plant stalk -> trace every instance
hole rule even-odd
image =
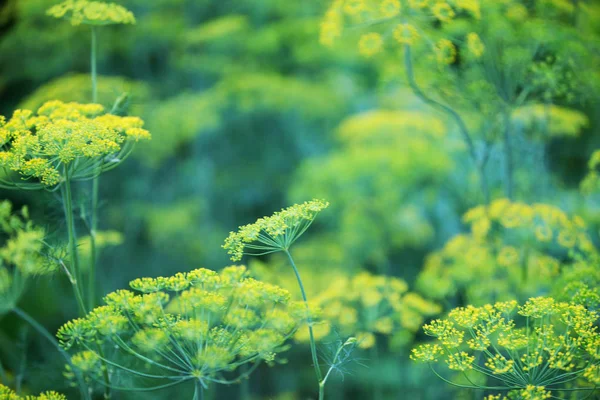
[[[514,186],[513,177],[513,163],[512,144],[510,128],[511,123],[510,120],[510,110],[505,110],[503,114],[504,124],[503,135],[505,162],[505,192],[506,196],[509,200],[513,199]]]
[[[96,278],[96,262],[97,256],[96,237],[98,221],[98,209],[99,187],[99,174],[96,174],[92,181],[91,217],[90,226],[90,259],[88,283],[88,306],[90,310],[95,306]],[[97,34],[96,29],[93,25],[91,28],[91,55],[90,59],[91,71],[92,93],[92,102],[96,104],[98,100],[97,89]]]
[[[81,273],[78,261],[76,236],[73,212],[72,199],[72,195],[70,179],[68,175],[68,169],[65,165],[64,171],[65,175],[64,189],[62,193],[63,197],[65,216],[68,232],[68,242],[71,264],[71,275],[74,279],[71,282],[79,308],[79,313],[82,318],[86,315],[86,307],[81,292],[80,285],[82,282]]]
[[[90,400],[90,394],[88,389],[80,374],[77,373],[71,362],[71,359],[69,354],[61,348],[58,342],[46,329],[27,313],[18,307],[14,307],[12,311],[23,320],[33,327],[37,332],[51,343],[65,359],[67,363],[72,367],[77,379],[82,399]]]
[[[291,264],[297,279],[299,285],[303,300],[306,306],[308,314],[308,324],[310,343],[311,353],[316,377],[319,384],[319,400],[323,400],[323,388],[321,387],[322,375],[319,364],[316,346],[312,326],[312,319],[310,315],[308,302],[304,287],[298,270],[288,249],[284,250],[287,255]]]
[[[408,82],[414,94],[427,104],[438,108],[445,112],[454,120],[457,125],[465,143],[466,143],[470,157],[475,165],[479,175],[481,188],[485,203],[488,204],[490,200],[489,188],[485,171],[485,163],[478,159],[474,142],[466,124],[463,119],[454,109],[447,105],[431,98],[424,93],[417,83],[414,74],[411,51],[410,45],[404,45],[404,63]]]
[[[195,386],[193,400],[203,400],[204,398],[204,388],[203,388],[201,383],[200,380],[196,379],[195,382]]]

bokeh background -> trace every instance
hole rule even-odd
[[[424,338],[418,329],[423,320],[468,301],[460,296],[431,296],[432,284],[420,276],[429,254],[440,249],[454,236],[468,230],[460,216],[483,201],[477,174],[454,122],[416,97],[406,83],[399,51],[369,58],[361,57],[356,40],[342,41],[332,48],[319,43],[319,26],[330,3],[322,0],[283,1],[279,0],[121,0],[120,4],[135,12],[136,25],[100,28],[98,39],[99,102],[110,108],[118,97],[127,92],[127,113],[143,117],[153,140],[138,145],[129,161],[101,177],[100,240],[103,245],[99,263],[101,293],[125,287],[135,277],[168,275],[201,267],[217,270],[231,263],[220,245],[231,230],[288,205],[314,198],[325,198],[332,204],[293,249],[312,296],[328,291],[330,284],[365,272],[404,279],[415,298],[414,315],[405,316],[398,334],[374,333],[375,345],[356,351],[344,371],[336,371],[327,391],[329,399],[424,399],[468,397],[435,380],[427,369],[408,360],[410,345]],[[91,96],[89,72],[89,28],[54,20],[44,14],[52,0],[7,0],[0,7],[0,115],[11,115],[14,108],[34,109],[49,99],[88,102]],[[587,100],[578,102],[554,102],[573,113],[556,123],[546,124],[532,136],[525,128],[515,134],[515,198],[525,202],[545,202],[584,216],[596,241],[600,220],[598,195],[582,195],[578,187],[588,171],[588,158],[600,145],[598,93],[590,81]],[[19,380],[31,392],[52,389],[71,393],[62,376],[62,361],[55,351],[12,315],[0,319],[0,358],[7,383]],[[248,388],[253,399],[307,399],[314,395],[314,380],[307,343],[299,343],[281,357],[288,361],[271,368],[263,366],[252,377]],[[53,332],[76,313],[76,306],[67,296],[68,286],[61,277],[34,280],[20,304]],[[63,237],[62,204],[53,193],[4,191],[0,195],[18,205],[29,205],[33,219],[58,239]],[[244,260],[256,274],[278,282],[297,294],[284,259],[275,256]],[[503,154],[501,142],[489,143],[489,160],[486,171],[493,199],[503,197]],[[187,398],[183,389],[140,394],[120,394],[119,398]],[[337,339],[356,332],[332,331],[319,345],[325,360]],[[239,387],[212,388],[206,396],[216,399],[237,399]],[[77,204],[87,204],[92,186],[84,183],[76,187]],[[416,65],[417,73],[428,73],[426,64]],[[535,119],[523,110],[523,122]]]

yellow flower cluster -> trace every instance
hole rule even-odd
[[[28,110],[16,110],[10,120],[0,117],[0,166],[9,171],[18,172],[24,180],[39,179],[42,186],[54,186],[67,179],[88,179],[105,170],[113,168],[121,162],[130,152],[132,143],[150,138],[149,132],[143,129],[143,121],[136,117],[122,117],[106,113],[103,107],[98,104],[65,103],[57,100],[47,102],[34,113]],[[6,181],[4,178],[1,183],[9,187],[23,187],[26,183]],[[30,181],[33,186],[40,185]]]
[[[533,138],[544,140],[549,140],[548,136],[553,137],[559,137],[563,136],[570,137],[575,137],[579,136],[580,132],[589,125],[588,117],[583,113],[579,111],[551,104],[530,104],[514,109],[511,117],[513,122],[522,126]]]
[[[115,3],[108,3],[99,1],[81,0],[66,0],[61,3],[52,7],[47,10],[47,14],[55,18],[66,18],[73,26],[84,24],[93,25],[130,24],[135,24],[135,18],[132,12],[120,5]]]
[[[319,212],[328,207],[329,203],[321,200],[312,200],[303,203],[294,205],[275,213],[271,216],[258,219],[255,223],[241,226],[237,232],[231,232],[222,247],[231,255],[231,261],[239,261],[244,254],[265,254],[287,250],[310,226]]]
[[[371,57],[381,52],[384,48],[384,37],[392,36],[398,44],[411,46],[416,44],[422,32],[430,31],[425,21],[436,20],[445,25],[450,24],[460,16],[479,19],[481,15],[479,0],[469,0],[447,1],[411,0],[405,5],[398,0],[334,0],[326,12],[321,23],[320,36],[320,41],[323,45],[332,46],[341,37],[346,26],[359,25],[377,26],[381,30],[368,32],[361,35],[358,41],[358,47],[359,53],[366,57]],[[454,62],[456,55],[456,47],[449,41],[439,41],[434,51],[440,63],[446,65]],[[477,33],[471,32],[466,37],[468,51],[478,59],[484,52],[484,46]]]
[[[0,399],[5,400],[65,400],[67,399],[65,395],[58,393],[54,391],[49,391],[41,393],[37,396],[31,395],[26,395],[24,396],[18,395],[12,390],[6,386],[0,384]]]
[[[313,193],[315,197],[328,199],[336,207],[327,212],[327,228],[332,240],[339,245],[345,259],[337,265],[347,269],[355,265],[380,265],[385,263],[391,251],[409,246],[421,246],[433,238],[434,232],[430,217],[430,204],[423,201],[419,188],[426,183],[437,182],[442,183],[453,170],[454,164],[451,154],[459,145],[446,135],[447,128],[443,120],[421,112],[403,112],[394,110],[379,109],[363,112],[346,118],[335,131],[340,145],[337,150],[324,157],[315,157],[304,162],[290,191],[290,199],[301,199],[307,193]],[[392,186],[398,190],[388,190]],[[442,140],[446,145],[440,146]]]
[[[586,194],[588,194],[600,192],[600,150],[596,150],[591,156],[588,164],[589,172],[583,180],[581,184],[581,191]]]
[[[286,290],[248,277],[244,266],[230,266],[218,272],[206,269],[200,269],[167,277],[135,279],[130,286],[143,294],[121,289],[107,295],[104,300],[105,304],[92,310],[86,317],[70,321],[60,328],[57,334],[62,347],[67,350],[74,348],[79,350],[73,357],[73,366],[87,375],[98,373],[100,363],[104,362],[121,371],[128,371],[131,378],[138,376],[173,379],[179,383],[197,379],[204,385],[210,382],[227,383],[221,372],[234,370],[244,364],[257,364],[263,360],[271,363],[277,353],[285,349],[284,343],[295,331],[297,326],[305,321],[306,309],[303,304],[289,301],[290,295]],[[107,351],[100,352],[98,347],[106,347]],[[140,363],[146,365],[140,371]]]
[[[343,337],[357,336],[359,348],[369,348],[375,345],[376,335],[383,335],[392,337],[392,346],[398,347],[407,343],[412,337],[427,317],[437,314],[441,311],[440,307],[416,294],[408,291],[408,286],[405,281],[397,278],[380,275],[373,275],[367,272],[362,272],[350,277],[340,274],[329,279],[331,283],[326,289],[311,297],[316,307],[321,310],[321,324],[316,330],[318,339],[325,338],[330,332],[335,332]],[[307,340],[308,338],[301,336],[305,333],[301,329],[296,336],[296,340]]]
[[[33,224],[29,217],[27,207],[23,208],[19,211],[14,211],[10,202],[5,200],[0,203],[0,231],[3,238],[0,247],[0,314],[13,308],[24,290],[27,277],[52,273],[57,269],[58,265],[50,254],[53,250],[45,244],[46,233],[44,229]]]
[[[598,381],[597,371],[600,365],[600,337],[597,326],[598,314],[574,303],[558,302],[551,298],[539,297],[530,299],[521,306],[517,306],[517,301],[500,302],[493,305],[459,307],[451,311],[446,319],[435,320],[423,327],[425,334],[436,338],[436,344],[422,344],[412,350],[411,360],[418,362],[434,363],[441,358],[451,370],[467,371],[497,378],[507,390],[512,389],[524,399],[542,399],[549,398],[552,390],[561,389],[565,383],[579,377],[596,385]]]
[[[531,205],[501,199],[493,201],[489,206],[478,206],[466,212],[462,220],[470,226],[470,234],[460,234],[448,241],[442,250],[430,254],[426,259],[425,266],[418,279],[418,286],[436,300],[461,293],[466,294],[470,303],[479,305],[494,299],[504,299],[516,296],[521,299],[551,290],[554,281],[567,266],[582,258],[588,262],[596,256],[597,252],[587,232],[585,222],[578,216],[570,217],[559,208],[545,204],[535,204]]]

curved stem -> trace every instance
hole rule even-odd
[[[75,373],[80,391],[82,399],[90,400],[90,395],[87,386],[80,375],[73,366],[69,354],[61,348],[57,340],[40,324],[28,314],[18,307],[14,307],[12,311],[23,320],[33,327],[37,332],[51,343],[65,359]]]
[[[307,309],[308,315],[308,324],[310,343],[311,353],[316,377],[320,387],[319,394],[319,400],[323,400],[323,396],[321,387],[322,375],[319,364],[315,341],[312,326],[312,320],[310,316],[308,303],[307,298],[303,284],[298,270],[288,249],[284,250],[288,257],[295,274],[301,291],[302,297]]]
[[[478,160],[474,143],[466,124],[462,118],[454,109],[447,105],[429,97],[423,91],[418,85],[415,78],[412,61],[411,48],[409,45],[404,45],[404,61],[408,83],[414,94],[427,104],[439,108],[453,118],[458,127],[463,139],[467,146],[470,157],[476,166],[480,177],[480,183],[486,205],[490,198],[489,189],[485,172],[485,163]]]

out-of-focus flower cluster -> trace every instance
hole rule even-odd
[[[37,275],[46,275],[54,272],[58,267],[54,253],[57,249],[51,248],[45,243],[46,233],[44,229],[34,225],[29,218],[28,209],[25,207],[18,211],[13,210],[12,204],[8,201],[1,201],[0,206],[0,231],[2,235],[2,244],[0,248],[0,314],[13,308],[24,290],[28,278]]]
[[[226,382],[225,374],[244,364],[257,364],[263,360],[272,363],[276,354],[286,349],[285,342],[308,316],[304,304],[290,301],[290,295],[286,290],[248,277],[244,266],[232,266],[217,272],[206,269],[199,269],[166,277],[136,279],[129,284],[136,292],[121,289],[104,297],[105,304],[92,310],[86,317],[70,321],[60,328],[57,335],[63,348],[77,351],[72,358],[72,364],[89,379],[96,379],[101,373],[101,362],[106,363],[115,377],[120,376],[124,379],[151,378],[178,383],[197,378],[204,386],[210,382]],[[68,377],[75,372],[68,368]]]
[[[568,137],[577,137],[584,128],[588,127],[589,123],[588,117],[582,112],[572,109],[550,104],[532,104],[515,109],[512,114],[512,120],[518,127],[519,125],[534,137],[544,140],[548,140],[548,136],[553,137],[563,136]]]
[[[65,103],[57,100],[47,102],[34,113],[29,110],[17,110],[9,120],[0,117],[0,165],[7,173],[11,171],[19,173],[23,179],[34,185],[29,179],[39,180],[42,187],[52,187],[67,179],[89,179],[103,171],[114,168],[130,153],[132,143],[150,138],[149,132],[142,128],[144,122],[136,117],[122,117],[106,113],[104,107],[98,104]],[[26,186],[24,182],[19,181],[13,182],[2,177],[1,182],[6,186]]]
[[[418,42],[431,42],[430,37],[435,34],[429,26],[437,24],[448,25],[455,23],[459,24],[465,20],[477,20],[481,18],[481,6],[479,0],[437,1],[428,1],[412,0],[408,1],[392,0],[335,0],[328,9],[321,24],[320,39],[321,43],[331,47],[342,35],[344,30],[354,26],[369,27],[370,32],[363,33],[358,40],[359,51],[362,55],[370,57],[382,51],[385,46],[385,39],[390,37],[396,46],[403,45],[413,46]],[[454,43],[442,35],[438,35],[437,41],[433,43],[432,49],[438,62],[442,64],[452,64],[457,58],[457,49]],[[476,32],[469,32],[463,36],[462,40],[470,56],[479,59],[485,50],[485,46]],[[423,36],[428,37],[424,41]]]
[[[72,102],[85,103],[92,98],[92,91],[90,75],[70,73],[51,80],[40,86],[20,103],[18,109],[38,110],[44,103],[53,100],[59,100],[65,102]],[[106,107],[115,107],[115,100],[126,94],[126,102],[116,109],[111,109],[111,113],[120,115],[124,107],[129,114],[140,115],[144,110],[142,103],[146,103],[151,97],[151,88],[147,83],[116,76],[105,76],[99,75],[97,79],[97,89],[98,103]]]
[[[369,348],[375,346],[377,334],[390,337],[392,348],[398,348],[411,341],[414,335],[426,318],[437,314],[442,310],[438,305],[426,300],[416,293],[409,292],[407,283],[402,279],[362,272],[350,277],[340,273],[329,280],[330,284],[326,289],[314,296],[312,301],[321,311],[320,315],[322,322],[314,327],[317,339],[322,339],[332,333],[341,337],[356,336],[359,348]],[[307,340],[302,330],[295,335],[297,340]]]
[[[383,265],[391,251],[407,247],[424,245],[434,236],[434,230],[430,218],[431,210],[435,208],[436,195],[423,188],[432,182],[442,182],[447,179],[455,164],[450,153],[459,146],[446,138],[446,125],[439,119],[423,113],[386,110],[374,110],[352,116],[344,120],[336,131],[339,147],[325,156],[308,159],[301,167],[290,191],[292,199],[300,198],[305,193],[312,193],[316,196],[326,198],[336,206],[326,215],[328,231],[342,247],[348,263],[362,264],[366,262]]]
[[[328,207],[329,203],[321,200],[312,200],[303,203],[294,205],[275,213],[271,216],[258,219],[255,223],[241,226],[237,232],[231,232],[222,247],[231,255],[231,261],[239,261],[244,254],[265,254],[287,250],[308,228],[312,223],[319,212]]]
[[[53,391],[49,391],[41,393],[37,396],[31,395],[19,395],[15,392],[9,388],[1,384],[0,385],[0,399],[5,400],[67,400],[66,396],[57,392]]]
[[[419,288],[433,298],[441,299],[463,294],[470,304],[479,305],[495,300],[503,300],[517,297],[523,300],[529,297],[549,292],[555,280],[566,266],[577,260],[590,260],[597,252],[587,232],[585,222],[578,216],[570,217],[557,207],[544,204],[531,205],[501,199],[493,201],[489,206],[479,206],[467,211],[462,220],[470,226],[471,233],[457,235],[448,242],[442,250],[432,253],[427,259],[423,270],[418,279]]]
[[[581,184],[581,189],[584,194],[600,193],[600,150],[596,150],[591,156],[588,164],[588,168],[589,172],[583,180]]]
[[[361,271],[351,274],[352,271],[342,270],[343,261],[333,253],[320,254],[316,246],[307,242],[296,246],[294,250],[294,257],[302,269],[302,277],[307,290],[310,308],[314,314],[318,315],[318,320],[312,325],[315,338],[322,342],[332,342],[339,338],[356,337],[358,347],[365,349],[373,347],[378,339],[386,338],[390,349],[397,350],[411,341],[418,330],[427,318],[439,314],[441,310],[440,306],[409,290],[408,285],[403,279]],[[286,260],[281,257],[273,260],[268,265],[256,260],[251,263],[251,273],[259,279],[287,288],[292,288],[297,285],[295,276],[289,268],[283,268]],[[308,332],[304,329],[299,329],[293,338],[300,342],[309,342]],[[300,295],[298,290],[290,290],[295,296],[299,301]]]
[[[132,24],[135,24],[136,20],[132,12],[120,5],[115,3],[108,3],[99,1],[81,0],[65,0],[65,1],[48,9],[47,14],[53,17],[66,19],[74,26],[83,24],[92,25]]]
[[[600,384],[600,337],[597,326],[598,314],[578,304],[557,301],[547,297],[530,298],[520,307],[516,301],[497,302],[493,305],[459,307],[451,311],[446,319],[435,320],[423,327],[425,333],[436,339],[435,343],[419,345],[412,351],[411,360],[433,364],[442,360],[450,370],[462,372],[469,371],[487,376],[495,382],[502,382],[501,387],[515,391],[508,396],[530,393],[538,396],[521,398],[548,398],[552,390],[564,388],[564,385],[579,378],[593,386]]]

